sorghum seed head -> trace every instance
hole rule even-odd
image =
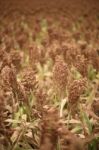
[[[68,69],[67,65],[64,61],[60,56],[57,56],[55,62],[55,64],[53,70],[53,83],[55,87],[55,90],[60,93],[62,94],[66,89],[67,80],[68,74]]]
[[[19,71],[21,67],[21,63],[22,57],[20,52],[18,51],[11,51],[10,55],[12,64],[13,64],[18,71]]]
[[[85,77],[86,75],[87,77],[88,68],[88,64],[87,59],[85,59],[83,55],[77,55],[76,58],[76,62],[75,60],[74,65],[81,74],[81,75]]]
[[[75,80],[69,85],[69,91],[68,89],[69,94],[68,97],[70,105],[71,104],[75,104],[76,102],[76,105],[80,96],[84,91],[86,86],[86,80],[84,77],[83,79]]]
[[[16,73],[14,69],[15,68],[11,68],[8,66],[6,66],[2,69],[1,74],[1,75],[3,86],[8,86],[6,87],[16,89],[17,81],[16,76],[15,72]]]
[[[35,87],[37,83],[36,79],[35,72],[32,68],[28,68],[24,69],[24,71],[22,73],[22,78],[21,83],[24,87],[26,92],[31,92],[29,91],[35,89]]]

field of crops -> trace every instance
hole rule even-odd
[[[11,0],[7,1],[5,0],[0,2],[0,150],[99,150],[99,0],[87,0],[89,1],[74,0],[66,1],[68,0],[57,1],[59,0],[49,1],[45,0],[32,2],[34,0],[15,1]]]

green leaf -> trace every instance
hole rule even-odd
[[[92,132],[92,125],[86,113],[84,111],[83,114],[84,120],[88,128],[89,134],[93,133]]]

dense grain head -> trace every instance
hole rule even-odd
[[[64,125],[62,126],[58,129],[59,133],[60,141],[60,146],[61,150],[85,150],[85,147],[84,140],[78,137],[74,134],[75,133],[70,132]]]
[[[12,64],[14,65],[17,71],[17,72],[21,69],[21,65],[22,59],[21,52],[19,51],[11,51],[10,55]]]
[[[63,97],[64,97],[65,91],[66,93],[66,88],[68,77],[68,69],[67,65],[64,61],[60,56],[57,56],[55,62],[55,64],[53,68],[53,82],[55,89],[57,93],[58,94]]]
[[[29,92],[35,90],[35,88],[37,83],[36,79],[35,72],[32,68],[25,68],[22,73],[22,76],[21,83],[24,87],[26,92]]]
[[[57,129],[58,125],[58,123],[59,119],[57,110],[54,108],[48,108],[46,109],[45,107],[45,110],[42,121],[41,122],[41,137],[40,146],[40,150],[47,150],[45,149],[50,150],[55,150],[57,145],[58,137]]]
[[[10,68],[9,66],[6,66],[2,69],[1,76],[3,84],[3,86],[5,86],[9,88],[14,88],[12,89],[16,90],[17,82],[16,76],[16,72],[15,72],[14,68]]]
[[[87,59],[85,59],[83,55],[77,55],[76,58],[75,63],[74,61],[74,65],[84,78],[86,76],[88,75],[88,63]]]
[[[74,114],[74,112],[77,113],[77,111],[78,107],[77,107],[79,103],[79,99],[81,95],[84,91],[86,86],[86,79],[85,78],[83,79],[75,80],[71,83],[70,83],[68,91],[69,93],[68,94],[69,108],[70,109],[72,114]]]
[[[40,63],[43,64],[45,59],[45,55],[46,55],[44,47],[39,46],[41,47],[39,47],[34,41],[34,43],[30,45],[28,49],[29,49],[29,58],[30,66],[31,64],[32,68],[35,68],[36,64],[36,63]]]
[[[84,78],[85,79],[74,80],[71,84],[70,82],[69,91],[69,102],[72,103],[76,103],[76,102],[79,98],[82,93],[84,92],[86,85],[86,79]]]

